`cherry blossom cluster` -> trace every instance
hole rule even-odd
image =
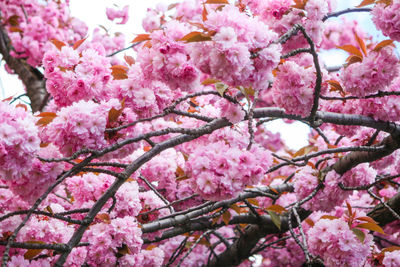
[[[18,63],[25,70],[44,74],[43,82],[49,94],[42,104],[43,109],[33,114],[23,105],[14,103],[19,98],[0,102],[0,251],[7,266],[54,266],[58,261],[67,266],[251,266],[250,255],[257,253],[262,261],[262,266],[300,266],[320,259],[327,266],[399,266],[399,247],[389,248],[400,239],[399,221],[382,221],[375,214],[377,208],[395,218],[397,214],[380,203],[397,200],[400,178],[399,137],[400,97],[399,59],[390,39],[378,44],[353,21],[345,20],[330,22],[336,1],[298,0],[185,1],[169,6],[161,4],[149,11],[143,22],[144,33],[135,37],[131,51],[125,48],[125,36],[95,29],[91,38],[85,38],[87,26],[68,15],[68,1],[34,1],[19,0],[1,2],[0,50],[3,54],[3,28],[11,40],[14,72]],[[279,134],[264,127],[268,121],[283,118],[285,123],[291,123],[293,118],[311,126],[308,145],[296,151],[287,146]],[[376,26],[394,40],[398,39],[396,13],[400,3],[395,0],[376,4],[372,12]],[[318,55],[324,49],[331,49],[339,46],[351,54],[343,68],[329,71]],[[129,20],[129,7],[119,9],[107,8],[107,18],[123,25]],[[32,90],[26,83],[28,98]],[[133,52],[132,56],[119,54]],[[310,115],[313,106],[317,112]]]
[[[107,88],[106,86],[111,78],[110,59],[105,57],[105,51],[102,45],[98,43],[93,43],[86,49],[80,49],[78,50],[68,46],[64,46],[59,50],[54,47],[45,54],[43,58],[43,65],[45,69],[45,77],[47,78],[46,87],[49,93],[52,95],[55,102],[58,106],[66,106],[70,105],[74,102],[81,100],[90,100],[94,98],[99,101],[107,99]]]
[[[234,86],[252,87],[258,89],[264,89],[268,87],[270,81],[272,81],[272,75],[271,71],[276,67],[280,59],[281,45],[272,43],[278,36],[271,29],[257,18],[252,18],[241,12],[235,7],[227,5],[220,11],[210,11],[204,24],[208,31],[215,32],[210,42],[200,42],[192,44],[190,55],[197,68],[203,72],[228,84]]]
[[[125,6],[120,10],[119,10],[112,8],[107,8],[106,11],[107,18],[112,21],[119,18],[122,20],[117,24],[126,24],[129,18],[129,6]]]
[[[258,183],[263,177],[266,170],[270,165],[272,160],[270,154],[261,149],[255,148],[251,151],[246,151],[236,147],[231,147],[223,142],[218,142],[199,148],[192,153],[189,158],[186,167],[191,177],[196,190],[203,198],[213,200],[218,200],[230,198],[235,196],[247,185]]]
[[[371,247],[373,244],[373,239],[372,235],[367,233],[367,231],[363,231],[365,235],[365,240],[360,240],[351,229],[346,221],[341,218],[337,219],[321,219],[315,223],[315,224],[307,233],[308,241],[308,245],[311,253],[313,253],[319,256],[323,259],[326,266],[358,266],[367,262],[367,258],[370,254]]]
[[[361,97],[384,90],[390,85],[394,78],[398,76],[399,70],[399,66],[398,62],[399,60],[391,47],[386,47],[376,51],[371,51],[362,61],[351,64],[346,68],[345,68],[341,77],[345,90],[353,95]]]
[[[18,1],[10,0],[0,2],[0,8],[2,12],[2,22],[6,24],[10,32],[9,36],[12,44],[15,50],[11,54],[18,58],[25,58],[30,65],[37,66],[41,64],[44,53],[50,48],[49,40],[56,39],[68,42],[74,42],[83,38],[87,33],[88,28],[83,22],[70,16],[68,8],[68,1],[64,2],[59,1],[58,3],[51,1],[45,5],[41,1],[17,0]]]
[[[306,69],[293,61],[287,61],[279,66],[276,78],[274,81],[271,93],[273,96],[273,100],[276,105],[284,108],[287,113],[298,115],[305,117],[309,115],[313,102],[315,79],[312,74],[314,70],[311,68]],[[298,109],[301,105],[302,109]]]
[[[399,14],[398,10],[400,9],[400,1],[396,0],[392,0],[388,6],[386,3],[379,3],[375,5],[371,12],[372,16],[372,20],[375,24],[378,29],[381,30],[384,35],[387,36],[396,41],[400,41],[400,29]]]
[[[35,124],[35,119],[32,115],[27,113],[22,107],[14,107],[5,102],[0,102],[0,112],[2,115],[0,119],[1,126],[0,133],[0,163],[1,167],[0,174],[0,178],[7,180],[17,180],[23,175],[28,173],[31,169],[31,165],[34,159],[35,155],[39,150],[40,139],[38,137],[38,130]]]
[[[144,46],[138,49],[138,61],[146,78],[150,80],[158,80],[167,84],[172,88],[179,88],[183,90],[192,90],[198,86],[199,80],[199,72],[190,58],[185,44],[179,40],[189,33],[194,27],[178,21],[169,21],[163,25],[163,28],[152,31],[150,35],[151,41],[150,40],[151,47],[147,46]]]

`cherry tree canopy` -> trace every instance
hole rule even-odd
[[[337,11],[335,0],[187,0],[150,9],[142,23],[144,31],[127,36],[99,27],[89,34],[86,24],[69,13],[69,0],[1,0],[0,5],[0,51],[7,71],[22,80],[30,105],[17,102],[21,96],[14,96],[0,101],[0,251],[4,266],[251,266],[256,258],[259,266],[400,266],[400,71],[394,41],[400,41],[400,0],[363,0],[358,7]],[[277,119],[302,122],[310,127],[309,145],[297,151],[291,150],[280,136],[267,130],[264,123]],[[374,25],[386,36],[386,40],[375,40],[354,21],[341,17],[352,12],[370,12]],[[348,53],[346,64],[330,68],[320,60],[321,52],[340,49]],[[106,9],[106,16],[117,24],[129,24],[129,6]]]

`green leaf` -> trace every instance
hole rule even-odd
[[[272,221],[279,230],[281,230],[281,219],[279,215],[275,212],[267,210],[267,211],[270,216]]]
[[[224,93],[228,88],[229,87],[225,84],[221,82],[218,82],[214,84],[215,87],[218,93],[219,93],[222,97]]]
[[[352,229],[353,232],[359,240],[363,243],[364,243],[365,237],[365,236],[364,232],[359,229],[355,228]]]

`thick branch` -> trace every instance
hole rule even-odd
[[[45,81],[43,75],[39,71],[28,64],[24,60],[15,58],[10,55],[11,49],[10,41],[4,27],[0,25],[0,52],[7,64],[19,77],[25,86],[26,87],[27,95],[31,102],[31,107],[33,112],[40,111],[41,108],[43,108],[43,103],[46,97],[47,93],[45,86]]]
[[[384,226],[396,220],[398,220],[397,219],[389,209],[382,204],[378,204],[368,215],[369,216],[379,223],[380,226]],[[386,203],[392,210],[398,214],[400,214],[400,193],[397,193],[397,194],[386,202]]]
[[[289,225],[288,216],[286,216],[281,218],[281,229],[279,230],[271,220],[269,222],[262,225],[253,225],[248,227],[236,242],[234,242],[230,248],[226,250],[216,258],[213,258],[209,266],[213,267],[222,266],[234,266],[239,265],[242,261],[246,259],[252,254],[251,252],[261,238],[268,234],[281,233],[288,231]],[[301,208],[298,212],[300,219],[303,220],[309,216],[312,212],[302,209]],[[291,222],[293,227],[297,227],[297,221],[293,216]]]

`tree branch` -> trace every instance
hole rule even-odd
[[[0,52],[7,64],[19,77],[23,83],[26,88],[27,94],[31,102],[31,107],[33,112],[40,111],[43,107],[44,99],[46,98],[47,92],[45,88],[45,81],[43,75],[39,71],[28,64],[23,60],[12,57],[10,53],[12,49],[9,38],[4,27],[0,24]]]

